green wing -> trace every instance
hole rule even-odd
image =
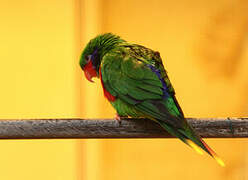
[[[171,134],[177,137],[190,146],[198,152],[201,150],[191,142],[192,141],[213,157],[222,165],[225,165],[216,154],[193,130],[184,118],[183,113],[175,97],[175,93],[162,64],[160,56],[155,52],[142,46],[135,45],[133,46],[128,45],[124,47],[120,47],[105,55],[102,60],[101,67],[102,78],[104,87],[109,92],[118,99],[126,104],[131,108],[135,108],[139,112],[143,114],[147,117],[157,122],[166,130]]]
[[[173,127],[182,128],[184,123],[183,119],[183,115],[181,109],[178,104],[174,96],[174,90],[171,85],[168,78],[166,73],[162,65],[162,60],[155,57],[159,56],[151,50],[145,48],[145,51],[136,53],[132,48],[124,47],[107,54],[103,57],[101,65],[102,78],[105,89],[118,98],[122,101],[128,104],[133,105],[132,107],[155,120],[163,121]],[[151,68],[151,66],[155,68],[160,71],[160,78]],[[166,94],[161,78],[164,80],[164,82],[166,85]],[[141,47],[136,48],[140,49]],[[137,46],[131,47],[133,48]]]

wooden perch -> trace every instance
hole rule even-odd
[[[82,138],[174,138],[167,133],[156,123],[150,120],[140,119],[125,119],[121,121],[121,125],[117,120],[94,120],[72,119],[30,119],[24,120],[0,120],[0,139],[41,139]],[[248,118],[231,118],[209,119],[203,119],[187,118],[188,121],[199,134],[201,136],[205,138],[241,138],[248,137]]]

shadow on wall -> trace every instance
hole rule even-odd
[[[248,12],[247,14],[248,6],[248,0],[241,0],[239,1],[233,1],[227,4],[226,7],[222,7],[219,11],[214,14],[210,16],[209,20],[202,33],[203,33],[204,37],[200,38],[199,47],[200,65],[202,69],[206,74],[208,79],[224,78],[227,79],[231,78],[235,78],[236,74],[239,70],[241,62],[246,59],[242,59],[243,54],[245,50],[246,41],[248,37]]]

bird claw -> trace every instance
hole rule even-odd
[[[119,125],[121,125],[121,120],[125,118],[127,118],[127,116],[120,116],[117,112],[116,115],[114,119],[118,121]]]

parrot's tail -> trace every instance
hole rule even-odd
[[[200,146],[203,150],[204,149],[210,156],[211,156],[215,159],[220,166],[224,167],[225,165],[224,161],[206,144],[203,139],[198,139],[202,142],[200,143],[205,147],[203,148]],[[197,146],[199,144],[195,145],[197,144],[192,141],[193,140],[186,139],[186,144],[187,144],[195,150],[201,154],[203,154],[202,150]],[[205,150],[206,148],[208,150]]]
[[[190,126],[186,121],[185,129],[184,130],[180,129],[176,129],[163,122],[159,121],[159,124],[171,134],[177,137],[192,148],[197,152],[200,154],[203,154],[203,150],[206,152],[215,159],[220,166],[224,167],[225,165],[225,164],[221,158],[204,142],[204,140],[199,137]]]

